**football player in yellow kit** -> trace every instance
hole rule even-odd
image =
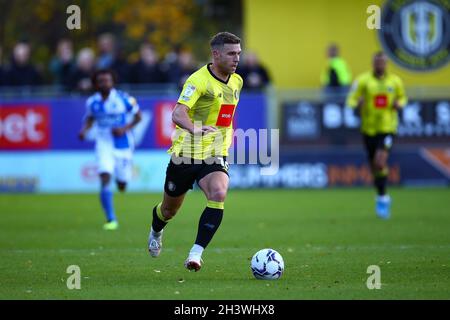
[[[233,118],[243,84],[242,78],[235,73],[241,52],[240,39],[236,36],[227,32],[221,32],[213,37],[210,43],[212,55],[212,62],[204,66],[190,76],[185,83],[172,115],[172,119],[176,125],[175,137],[172,145],[168,152],[172,156],[167,168],[163,201],[154,207],[152,225],[149,236],[148,249],[151,256],[156,258],[161,252],[163,230],[169,220],[173,218],[181,206],[188,190],[193,188],[193,183],[197,183],[206,196],[206,207],[200,217],[196,240],[185,262],[185,268],[197,271],[201,268],[203,250],[207,247],[221,223],[229,181],[227,157],[233,134]]]
[[[352,108],[358,108],[361,119],[361,130],[369,161],[372,171],[377,192],[376,209],[377,215],[381,218],[386,219],[390,217],[390,211],[391,199],[386,190],[388,171],[388,163],[387,163],[389,152],[393,144],[393,139],[396,133],[398,124],[398,110],[406,105],[407,99],[402,81],[397,75],[387,72],[386,68],[387,62],[387,56],[382,52],[377,52],[373,58],[373,70],[362,74],[356,79],[348,96],[346,105]]]

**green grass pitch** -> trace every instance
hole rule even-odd
[[[161,194],[116,194],[115,203],[121,229],[112,232],[102,230],[103,218],[96,194],[66,195],[0,195],[0,299],[253,299],[450,299],[450,193],[448,189],[392,189],[393,203],[393,217],[387,221],[378,220],[374,213],[374,192],[370,189],[293,190],[278,190],[230,191],[226,203],[224,219],[218,232],[203,256],[204,264],[200,272],[188,272],[182,265],[195,238],[199,216],[206,203],[201,192],[190,192],[180,212],[165,230],[163,252],[159,258],[151,258],[146,251],[152,206],[161,199]],[[251,256],[258,250],[267,247],[275,248],[283,255],[286,267],[284,275],[278,281],[263,281],[254,279],[249,268]],[[81,290],[69,290],[66,285],[69,275],[66,270],[69,265],[79,265],[81,272]],[[381,289],[369,290],[366,285],[369,265],[379,265],[381,272]]]

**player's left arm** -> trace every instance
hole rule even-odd
[[[397,78],[395,90],[396,96],[394,100],[393,105],[394,109],[399,110],[404,107],[407,103],[407,98],[402,80],[399,78]]]
[[[142,120],[142,115],[138,104],[135,98],[130,96],[125,96],[124,99],[127,111],[128,112],[133,114],[133,118],[131,122],[130,122],[124,126],[123,127],[113,128],[112,133],[116,136],[121,136],[134,127]]]

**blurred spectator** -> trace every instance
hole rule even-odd
[[[116,52],[115,43],[115,39],[113,35],[109,33],[104,33],[99,36],[98,41],[98,58],[96,64],[96,69],[106,69],[111,67],[114,62],[115,58],[115,50]]]
[[[98,49],[99,55],[96,62],[96,69],[111,69],[115,71],[118,77],[118,83],[125,83],[129,82],[130,67],[126,59],[125,53],[123,51],[116,42],[114,35],[108,33],[104,33],[99,36],[98,41]]]
[[[73,49],[73,45],[71,41],[67,39],[62,39],[58,42],[56,55],[52,59],[49,66],[51,72],[53,76],[53,83],[61,85],[67,88],[70,86],[70,77],[72,72],[75,67],[74,54]]]
[[[257,56],[254,52],[247,52],[244,58],[242,63],[238,67],[237,73],[243,78],[244,84],[244,88],[249,89],[262,89],[270,83],[270,78],[268,73],[265,67],[261,65]]]
[[[328,60],[326,65],[322,72],[321,77],[321,83],[324,88],[326,94],[330,97],[345,97],[351,82],[351,73],[344,59],[339,56],[339,47],[335,44],[330,44],[327,49],[327,54]]]
[[[177,64],[178,56],[181,50],[181,47],[178,45],[174,45],[174,47],[165,55],[164,60],[162,63],[164,65],[164,69],[168,69],[176,64]]]
[[[28,86],[37,85],[41,84],[42,79],[41,76],[36,69],[30,62],[30,47],[28,43],[22,42],[18,42],[15,46],[13,50],[13,55],[11,61],[11,65],[7,69],[4,76],[4,84],[8,86]]]
[[[181,51],[178,55],[176,60],[169,70],[169,81],[176,84],[178,88],[182,88],[185,82],[190,75],[197,70],[195,63],[194,58],[191,52],[185,51]]]
[[[76,67],[73,71],[70,78],[70,88],[73,90],[77,90],[83,93],[87,93],[92,90],[91,75],[95,69],[95,56],[94,51],[90,48],[84,48],[79,51],[77,58]]]
[[[113,64],[112,62],[111,68],[117,75],[118,76],[117,83],[129,83],[130,81],[130,72],[131,72],[130,68],[131,68],[128,62],[124,51],[120,48],[118,48],[114,57]]]
[[[139,61],[132,66],[131,73],[131,79],[130,79],[132,83],[162,83],[167,81],[166,75],[161,69],[161,67],[158,61],[157,55],[152,45],[148,44],[142,44],[140,48],[140,57]]]

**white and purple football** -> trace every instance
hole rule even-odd
[[[284,271],[284,262],[282,256],[274,249],[267,248],[261,250],[254,254],[251,261],[251,268],[252,272],[256,279],[265,280],[274,280],[279,279],[282,275]]]

